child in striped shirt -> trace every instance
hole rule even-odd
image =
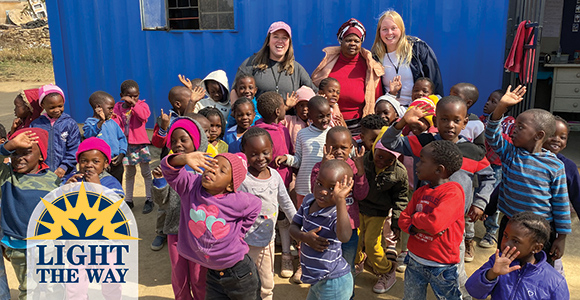
[[[501,158],[503,169],[502,183],[499,187],[498,209],[505,214],[500,223],[498,241],[502,240],[506,225],[511,217],[520,211],[531,211],[546,218],[551,223],[552,233],[549,240],[544,246],[544,250],[548,255],[547,261],[553,265],[553,260],[561,258],[564,253],[566,235],[571,233],[571,224],[564,164],[552,152],[542,149],[542,145],[549,137],[553,136],[556,130],[556,122],[553,115],[542,109],[531,109],[522,113],[517,117],[512,134],[512,143],[507,143],[501,132],[501,118],[508,108],[522,101],[527,88],[519,86],[512,92],[510,86],[490,116],[485,133],[486,139],[488,143]]]

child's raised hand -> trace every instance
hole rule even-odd
[[[197,102],[205,97],[206,92],[204,88],[200,86],[195,86],[194,88],[193,86],[191,97],[191,102],[195,102],[193,103],[194,107]]]
[[[355,147],[355,156],[353,159],[354,162],[358,172],[360,173],[362,169],[363,174],[364,172],[364,160],[365,148],[363,144],[360,149],[357,147]]]
[[[281,155],[281,156],[276,157],[274,161],[276,169],[283,165],[287,161],[287,157],[285,155]]]
[[[158,179],[162,178],[164,177],[160,166],[158,166],[152,170],[152,172],[153,178]]]
[[[106,118],[102,108],[101,109],[100,105],[97,105],[97,106],[94,111],[96,116],[100,119],[98,120],[105,121],[106,119]]]
[[[320,252],[324,252],[328,247],[329,243],[330,244],[326,238],[320,237],[317,233],[323,228],[319,227],[318,228],[308,231],[304,236],[304,242],[306,243],[312,248],[316,251]]]
[[[192,90],[192,84],[190,80],[183,75],[182,74],[178,74],[178,77],[181,83],[186,87],[191,90]]]
[[[298,100],[298,94],[294,91],[290,94],[291,93],[287,93],[286,102],[285,100],[286,110],[288,110],[292,108],[297,104]]]
[[[401,78],[401,77],[402,76],[398,75],[393,78],[394,79],[389,81],[389,94],[397,96],[402,87]]]
[[[517,257],[520,253],[516,247],[510,248],[508,245],[500,256],[499,249],[496,250],[495,257],[495,262],[493,266],[490,270],[492,274],[486,274],[486,277],[491,280],[493,280],[499,276],[507,274],[521,268],[522,267],[518,264],[510,267],[510,265]],[[491,278],[487,275],[491,275],[492,279]]]
[[[526,92],[526,87],[521,85],[517,86],[512,92],[511,89],[511,84],[507,89],[505,94],[504,94],[500,100],[500,104],[504,105],[506,107],[510,107],[522,101],[523,100],[523,96]]]
[[[346,200],[346,196],[349,194],[352,189],[354,185],[354,181],[352,177],[350,178],[349,179],[347,175],[345,175],[342,181],[337,181],[333,190],[332,195],[332,201],[333,201],[335,205],[340,202]]]
[[[32,147],[33,145],[38,143],[38,141],[37,141],[39,137],[34,132],[30,131],[25,131],[27,132],[22,133],[15,137],[11,140],[6,143],[5,146],[6,150],[11,151],[15,150],[16,149],[24,149]]]
[[[327,146],[326,144],[323,148],[323,157],[321,163],[321,165],[325,162],[329,160],[331,160],[335,158],[333,154],[332,155],[333,150],[332,146]]]
[[[396,128],[400,130],[403,127],[408,124],[414,124],[418,123],[421,118],[428,116],[433,115],[434,110],[433,106],[427,103],[421,103],[416,106],[410,107],[405,114],[399,123],[397,123]]]
[[[185,161],[185,163],[198,173],[203,173],[202,168],[207,169],[213,169],[217,163],[216,159],[211,157],[209,153],[195,151],[190,153],[182,154]]]
[[[159,124],[160,128],[166,131],[168,128],[170,124],[170,118],[169,114],[165,114],[163,110],[164,109],[161,109],[161,113],[159,121]]]

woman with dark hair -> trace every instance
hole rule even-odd
[[[375,101],[382,95],[381,77],[384,73],[383,66],[372,58],[372,53],[361,46],[366,34],[365,28],[358,20],[351,18],[339,28],[337,35],[340,46],[328,47],[322,50],[327,54],[312,74],[312,81],[317,85],[324,79],[330,77],[337,79],[342,89],[337,103],[341,113],[351,133],[356,134],[360,133],[360,119],[369,114],[373,114]]]
[[[294,94],[297,89],[304,85],[312,88],[317,91],[305,69],[299,63],[295,61],[291,35],[291,29],[289,25],[280,21],[272,23],[268,30],[267,36],[261,49],[255,54],[246,59],[239,67],[235,77],[237,77],[243,74],[248,74],[254,77],[258,90],[255,96],[257,98],[263,93],[269,91],[274,91],[282,95],[285,99]]]
[[[401,16],[393,10],[388,10],[382,14],[378,22],[375,40],[371,49],[372,53],[376,60],[380,61],[384,67],[383,84],[383,90],[385,94],[390,93],[396,96],[402,106],[407,107],[412,101],[411,96],[414,83],[418,78],[423,77],[429,78],[433,81],[435,94],[444,96],[443,84],[439,67],[435,54],[427,43],[416,37],[406,35],[404,23]]]

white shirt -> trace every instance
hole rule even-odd
[[[402,86],[399,101],[403,106],[408,107],[412,101],[411,102],[412,91],[414,83],[413,75],[410,68],[410,64],[399,64],[399,60],[395,51],[388,53],[386,53],[383,59],[383,65],[385,70],[385,74],[383,76],[383,83],[387,92],[389,92],[389,81],[393,80],[394,76],[401,75],[401,80]],[[397,73],[396,67],[398,67],[398,71]]]

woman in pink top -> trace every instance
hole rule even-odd
[[[381,77],[384,73],[384,68],[380,63],[374,60],[371,52],[361,47],[367,32],[364,27],[358,20],[352,18],[341,26],[337,34],[341,46],[328,47],[323,50],[326,56],[312,74],[313,83],[317,85],[324,79],[328,77],[336,78],[342,87],[348,87],[341,90],[338,105],[348,127],[353,135],[360,134],[360,119],[366,115],[374,113],[374,104],[378,97],[382,95]]]
[[[150,142],[145,127],[145,125],[151,113],[149,107],[144,100],[139,100],[139,86],[134,80],[126,80],[121,85],[121,102],[116,103],[114,107],[115,120],[124,132],[128,141],[128,147],[127,154],[123,161],[125,168],[126,189],[125,200],[131,209],[134,207],[133,200],[133,194],[136,171],[136,165],[139,164],[145,184],[146,200],[143,210],[144,214],[150,213],[153,209],[153,203],[151,197],[152,178],[149,163],[151,160],[151,155],[148,146]]]

